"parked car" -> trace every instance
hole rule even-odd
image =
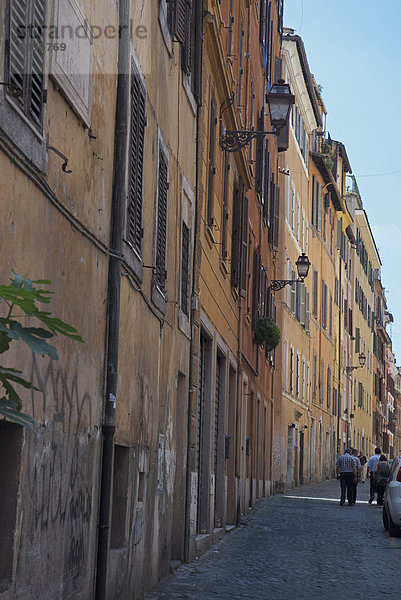
[[[383,525],[389,532],[390,536],[395,537],[401,537],[401,455],[393,459],[384,498],[383,511]]]

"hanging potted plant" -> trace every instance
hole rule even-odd
[[[275,322],[265,317],[260,317],[257,322],[255,332],[254,340],[256,344],[261,345],[265,344],[266,350],[271,351],[275,349],[278,345],[280,341],[281,336],[279,327],[277,326]]]

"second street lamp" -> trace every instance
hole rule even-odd
[[[308,274],[309,270],[311,264],[306,254],[302,253],[298,258],[295,264],[296,264],[298,273],[298,279],[282,280],[270,280],[270,289],[273,291],[278,291],[282,289],[287,285],[291,285],[298,282],[303,283]]]
[[[351,366],[347,366],[346,368],[346,372],[349,373],[353,371],[355,369],[360,368],[364,366],[366,361],[366,357],[364,353],[363,352],[359,354],[358,358],[359,362],[359,365]]]

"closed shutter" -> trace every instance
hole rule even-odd
[[[253,285],[252,308],[252,325],[255,330],[257,323],[259,317],[260,297],[260,277],[261,263],[260,248],[258,247],[254,249],[253,272]]]
[[[305,307],[306,312],[305,317],[305,328],[308,333],[310,330],[310,296],[309,292],[306,292]]]
[[[158,191],[157,229],[156,248],[156,282],[163,291],[165,288],[167,272],[166,271],[166,259],[167,237],[167,221],[168,199],[168,162],[161,148],[159,154],[159,168]]]
[[[44,26],[46,22],[46,0],[36,0],[33,4],[33,15],[32,19],[33,31],[37,32],[32,41],[32,49],[30,71],[31,75],[30,80],[30,94],[28,102],[28,115],[39,125],[41,126],[43,103],[44,67],[44,49],[45,45],[44,34]]]
[[[270,228],[271,224],[270,218],[271,208],[271,184],[270,186],[271,178],[271,156],[268,150],[268,140],[266,140],[265,153],[266,158],[265,161],[265,169],[264,192],[264,201],[263,212],[264,218],[266,222],[267,227]]]
[[[260,3],[260,7],[259,30],[259,38],[260,42],[264,47],[266,44],[266,34],[267,12],[267,0],[261,0]]]
[[[227,210],[228,190],[229,171],[230,167],[229,154],[226,150],[224,157],[224,178],[223,199],[222,214],[221,241],[222,245],[221,256],[222,260],[225,260],[227,255],[227,224],[228,214]]]
[[[299,283],[300,301],[300,323],[305,326],[306,320],[306,288],[304,283]]]
[[[28,4],[27,0],[15,0],[10,2],[9,48],[9,80],[13,85],[16,90],[20,93],[19,100],[23,103],[23,97],[26,87],[25,75],[27,72],[27,39],[20,39],[21,31],[28,39],[27,30],[27,24]]]
[[[312,178],[312,224],[316,227],[317,221],[317,217],[316,210],[317,212],[316,201],[316,179],[314,175]]]
[[[186,224],[183,221],[182,226],[182,238],[181,261],[181,309],[183,313],[187,316],[189,316],[189,272],[190,258],[189,254],[190,246],[190,231]]]
[[[294,283],[290,285],[291,291],[291,297],[290,302],[291,312],[295,314],[296,310],[296,276],[295,272],[292,268],[291,270],[291,274],[290,279],[294,281]]]
[[[277,251],[279,248],[279,234],[280,212],[280,189],[278,185],[275,186],[274,207],[274,212],[273,235],[273,239],[272,243],[273,249]]]
[[[213,97],[211,100],[210,116],[209,139],[209,155],[208,178],[208,190],[207,213],[207,224],[210,228],[213,223],[213,200],[214,190],[215,162],[216,131],[217,120],[216,113],[216,105]]]
[[[10,5],[8,75],[9,81],[13,86],[12,94],[21,106],[24,112],[36,125],[41,126],[43,107],[44,60],[46,13],[46,0],[33,0],[29,2],[25,0],[11,0]]]
[[[234,185],[233,210],[232,237],[231,273],[231,285],[235,288],[239,285],[240,269],[240,253],[241,231],[241,210],[242,188],[242,181],[241,177],[239,183],[235,182]]]
[[[264,137],[259,135],[256,139],[256,163],[255,182],[256,190],[259,196],[261,200],[263,195],[264,171]],[[262,108],[257,120],[257,131],[264,131],[264,109]]]
[[[143,193],[144,146],[146,122],[145,106],[146,98],[145,90],[138,75],[134,73],[132,74],[131,97],[131,113],[130,136],[130,181],[129,194],[127,235],[128,241],[137,252],[142,256],[142,240],[143,236],[142,221]]]
[[[183,44],[185,43],[186,27],[186,0],[173,0],[172,13],[172,24],[173,34],[179,43]]]
[[[192,71],[192,60],[193,36],[193,29],[192,6],[192,0],[186,0],[185,25],[185,41],[182,47],[182,66],[183,70],[186,74],[190,75]]]
[[[215,387],[214,417],[214,432],[213,455],[213,463],[214,473],[216,476],[217,470],[218,452],[219,430],[219,413],[220,407],[221,385],[222,375],[222,360],[218,355],[216,362]]]
[[[338,219],[337,222],[337,249],[341,250],[342,234],[342,223],[341,219]]]
[[[242,214],[241,237],[241,246],[240,253],[241,251],[240,262],[240,294],[243,298],[246,296],[247,282],[248,278],[247,263],[248,239],[248,198],[242,193]]]
[[[316,197],[317,219],[317,228],[319,232],[321,231],[322,223],[322,188],[321,184],[317,181],[316,192]]]

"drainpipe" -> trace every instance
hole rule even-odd
[[[338,354],[339,358],[338,371],[338,387],[337,410],[337,453],[340,454],[340,403],[341,381],[341,330],[342,296],[341,287],[342,271],[341,267],[342,265],[341,250],[340,248],[339,265],[339,334],[338,338],[339,348]]]
[[[195,176],[196,186],[195,191],[194,224],[194,239],[192,261],[192,284],[191,297],[195,302],[196,292],[196,262],[198,242],[199,215],[198,217],[199,197],[200,171],[199,148],[199,141],[200,121],[202,101],[202,78],[203,16],[203,2],[195,3],[197,12],[196,17],[197,28],[196,35],[201,37],[198,44],[200,56],[197,56],[197,65],[200,70],[199,79],[199,85],[197,102],[196,125],[196,171]],[[189,372],[189,381],[187,423],[187,445],[186,468],[185,497],[184,545],[184,562],[190,562],[190,538],[191,532],[190,528],[191,520],[190,516],[191,504],[191,442],[192,420],[192,408],[194,399],[192,395],[196,392],[193,388],[193,355],[195,344],[194,334],[193,313],[195,309],[191,302],[191,330]]]
[[[113,476],[115,419],[118,369],[121,271],[122,240],[126,194],[126,177],[130,80],[129,76],[130,70],[129,58],[130,52],[129,18],[130,14],[130,0],[119,0],[119,21],[120,31],[118,51],[118,77],[114,145],[114,166],[111,217],[111,247],[112,253],[109,257],[108,290],[107,295],[107,343],[106,392],[104,404],[104,415],[102,428],[103,444],[99,505],[97,568],[95,596],[96,600],[106,600],[108,559],[109,555]]]

